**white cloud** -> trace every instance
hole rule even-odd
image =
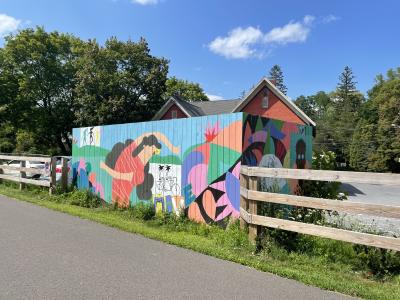
[[[17,30],[21,24],[21,20],[19,20],[5,14],[0,14],[0,38],[1,38]]]
[[[291,43],[302,43],[306,41],[309,36],[314,24],[323,23],[328,23],[338,19],[335,15],[330,15],[319,19],[319,22],[316,22],[316,18],[311,15],[307,15],[300,21],[291,21],[285,25],[273,28],[265,33],[258,28],[251,26],[246,28],[238,27],[233,29],[225,36],[218,36],[206,46],[212,52],[230,59],[243,59],[251,57],[257,57],[259,58],[268,56],[271,52],[273,48],[272,45],[285,45]]]
[[[315,19],[315,17],[306,14],[302,22],[291,22],[281,27],[274,28],[268,32],[265,36],[265,43],[275,43],[284,45],[288,43],[305,42],[310,32],[310,28],[312,24]]]
[[[256,51],[253,46],[261,41],[263,37],[263,33],[258,28],[251,27],[244,28],[238,27],[229,32],[227,37],[218,37],[213,40],[208,46],[211,51],[215,53],[226,57],[227,58],[246,58],[255,55]]]
[[[132,0],[132,3],[134,3],[142,5],[154,5],[158,3],[160,1],[156,0]]]
[[[332,14],[331,14],[329,15],[328,15],[322,18],[322,23],[326,23],[325,24],[333,22],[339,20],[339,17],[336,16]]]
[[[305,25],[309,25],[311,26],[315,19],[315,17],[311,15],[307,15],[303,18],[303,22]]]
[[[213,101],[224,100],[224,98],[222,96],[210,94],[206,94],[210,101]]]

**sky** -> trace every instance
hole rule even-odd
[[[276,64],[280,65],[284,74],[289,96],[294,99],[301,95],[311,95],[321,90],[329,92],[335,89],[340,74],[346,64],[352,68],[360,91],[364,93],[372,87],[376,74],[385,74],[388,69],[400,67],[400,0],[337,0],[333,1],[313,0],[302,1],[208,0],[56,0],[0,0],[0,46],[4,45],[4,36],[27,27],[43,26],[48,31],[56,30],[73,34],[83,39],[94,39],[103,44],[111,35],[123,40],[131,39],[136,41],[143,36],[148,42],[152,54],[170,59],[169,75],[199,83],[212,100],[239,98],[243,91],[248,91],[264,76],[268,75],[269,69]]]

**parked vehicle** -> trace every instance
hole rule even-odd
[[[66,158],[67,160],[68,179],[68,183],[69,185],[72,181],[72,177],[70,176],[71,164],[71,156],[59,156],[61,157],[57,157],[56,170],[56,182],[60,182],[61,181],[62,171],[62,158]]]
[[[26,161],[25,166],[27,168],[40,169],[44,169],[46,168],[45,163],[39,162]],[[26,178],[34,179],[38,179],[42,176],[41,172],[37,173],[33,171],[29,171],[31,172],[26,172]],[[3,172],[7,175],[11,175],[20,176],[20,171],[16,170],[4,169]],[[21,161],[15,160],[13,160],[6,163],[9,166],[16,167],[20,167],[20,165]]]
[[[33,179],[50,180],[50,163],[35,162],[31,161],[26,161],[25,166],[27,168],[29,168],[41,170],[45,170],[44,175],[41,171],[37,173],[33,171],[26,172],[26,178]],[[57,183],[61,181],[62,173],[62,158],[66,158],[68,162],[67,164],[68,176],[68,184],[72,183],[72,178],[70,173],[71,165],[71,156],[61,156],[57,157],[56,168],[56,181]],[[5,175],[20,176],[20,171],[16,169],[17,170],[8,169],[4,169],[3,172]],[[21,161],[17,160],[13,160],[6,163],[9,166],[19,168]]]

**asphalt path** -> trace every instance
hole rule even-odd
[[[308,286],[298,282],[229,262],[132,234],[89,221],[24,202],[10,199],[0,196],[0,299],[319,299],[350,299],[350,297]]]
[[[395,206],[400,206],[400,184],[396,186],[377,185],[369,184],[342,184],[342,190],[348,192],[348,201],[357,202],[376,204]],[[344,217],[345,223],[351,224],[355,221],[372,230],[379,230],[386,235],[400,237],[400,219],[389,218],[374,216],[370,216],[363,214],[340,214]]]

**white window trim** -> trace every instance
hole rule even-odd
[[[269,106],[269,92],[267,89],[264,93],[263,91],[263,97],[261,103],[261,107],[265,109],[267,109]]]

